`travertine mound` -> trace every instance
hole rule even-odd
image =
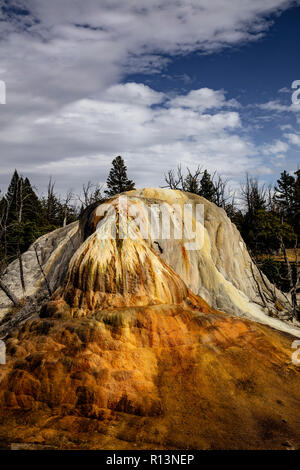
[[[127,206],[119,205],[119,197],[114,198],[106,204],[89,208],[79,224],[50,235],[53,241],[60,237],[53,253],[43,260],[52,286],[58,287],[52,297],[33,318],[6,332],[7,364],[0,367],[0,446],[7,447],[12,443],[45,446],[52,448],[125,449],[267,449],[300,448],[300,423],[298,411],[300,403],[300,369],[292,361],[292,346],[295,336],[278,330],[282,329],[298,335],[297,328],[269,317],[255,304],[255,289],[249,273],[251,260],[236,229],[223,212],[205,200],[175,191],[148,190],[128,192]],[[204,203],[204,224],[194,219],[192,209],[184,222],[186,226],[185,238],[181,240],[167,239],[141,228],[159,203],[166,202],[165,210],[170,213],[170,227],[176,228],[181,207],[186,203],[195,204]],[[191,233],[204,233],[204,243],[200,249],[190,251]],[[247,317],[276,325],[277,330],[246,318]],[[44,288],[41,281],[33,286],[32,291],[37,293]],[[134,223],[135,208],[139,213],[140,226]],[[226,313],[216,310],[213,306],[221,306]],[[211,307],[198,293],[211,301]],[[131,237],[122,237],[127,230]]]
[[[39,259],[41,263],[52,291],[53,292],[59,287],[64,280],[67,272],[70,259],[80,244],[80,238],[78,228],[78,221],[63,228],[54,231],[41,237],[31,246],[27,252],[22,255],[26,290],[24,294],[21,286],[18,260],[16,260],[9,265],[2,279],[4,283],[14,294],[19,299],[26,297],[42,297],[48,293],[44,277],[39,266],[34,247],[36,247]],[[0,320],[11,307],[11,303],[5,294],[0,289]]]
[[[138,226],[132,224],[128,228],[128,223],[120,220],[120,224],[115,223],[119,217],[119,197],[106,204],[107,210],[102,210],[100,217],[98,206],[91,214],[88,221],[89,225],[97,227],[94,232],[85,239],[72,258],[69,266],[69,270],[65,285],[57,291],[55,298],[62,296],[72,308],[72,312],[77,316],[83,316],[90,312],[109,308],[135,306],[145,306],[159,304],[179,304],[186,300],[192,302],[194,296],[186,286],[184,282],[176,273],[157,253],[151,240],[144,239]],[[144,203],[128,197],[127,207],[136,206],[146,215]],[[111,232],[115,229],[116,225],[119,232],[127,227],[130,236],[120,238],[120,232],[109,238],[103,235]],[[81,230],[84,235],[85,229],[84,225]]]
[[[175,297],[185,298],[182,280],[190,291],[204,299],[211,306],[227,313],[245,317],[264,323],[281,330],[300,336],[300,330],[296,325],[284,323],[273,317],[281,313],[276,308],[277,304],[269,302],[270,295],[269,288],[276,293],[279,303],[285,301],[281,293],[272,286],[268,279],[260,274],[251,259],[244,243],[238,231],[222,209],[198,196],[178,191],[147,188],[133,191],[90,209],[87,217],[83,217],[81,224],[82,245],[76,252],[70,264],[67,285],[63,293],[69,298],[74,298],[73,308],[80,308],[80,301],[84,302],[83,308],[106,308],[107,306],[146,305],[153,303],[174,303]],[[202,206],[204,218],[196,218],[196,206]],[[181,236],[176,238],[176,230],[182,224]],[[115,231],[116,225],[123,234],[124,240]],[[265,305],[258,293],[265,295]],[[169,220],[169,230],[165,229]]]
[[[69,283],[65,294],[75,295],[78,307],[80,300],[80,291],[86,292],[81,298],[94,307],[105,299],[104,305],[142,305],[150,303],[165,302],[167,297],[177,295],[178,285],[184,283],[193,293],[201,297],[212,307],[234,315],[243,316],[267,324],[300,337],[299,325],[277,320],[282,316],[282,306],[285,300],[280,292],[274,288],[266,278],[261,276],[252,262],[241,236],[224,211],[201,197],[188,193],[164,189],[146,188],[125,193],[129,212],[139,215],[142,231],[134,223],[128,230],[134,231],[135,239],[120,240],[118,245],[110,239],[103,240],[103,233],[111,233],[115,230],[119,209],[120,197],[116,197],[104,205],[99,205],[89,209],[83,219],[80,230],[77,223],[46,235],[35,242],[38,247],[43,267],[53,292],[66,281],[69,262],[73,255],[72,266],[69,270]],[[38,265],[33,247],[23,255],[25,270],[26,296],[38,295],[47,293],[44,278]],[[23,295],[19,279],[18,262],[14,261],[8,268],[4,281],[20,299]],[[162,212],[170,216],[170,239],[163,238]],[[183,214],[185,205],[190,208],[184,220],[181,237],[177,240],[174,235]],[[0,313],[6,311],[10,302],[0,290]],[[204,226],[195,217],[197,205],[204,205]],[[278,299],[276,304],[269,301],[270,295],[268,288],[275,292]],[[147,224],[148,220],[157,221],[157,233],[152,229]],[[201,247],[193,246],[195,231],[199,236]],[[259,292],[266,298],[263,302]],[[138,285],[139,293],[133,286]]]
[[[268,316],[281,316],[274,303],[268,301],[270,294],[269,290],[275,292],[279,302],[285,303],[284,297],[268,280],[265,276],[261,276],[251,259],[245,244],[237,228],[230,220],[223,209],[199,196],[184,192],[164,189],[147,188],[129,192],[130,199],[139,204],[144,204],[144,211],[152,204],[165,204],[171,214],[171,233],[177,221],[176,213],[173,208],[177,206],[183,211],[184,205],[191,205],[193,217],[196,212],[196,205],[202,204],[204,208],[204,227],[193,218],[192,232],[197,231],[203,234],[203,243],[201,249],[187,249],[193,237],[190,227],[186,226],[181,239],[177,240],[172,237],[168,239],[149,237],[151,246],[157,251],[159,255],[181,278],[192,292],[202,297],[213,307],[235,315],[247,317],[285,331],[289,331],[300,337],[299,325],[290,330],[284,324]],[[265,298],[265,304],[263,304],[259,291]]]
[[[189,308],[183,305],[161,305],[103,310],[84,318],[73,318],[66,306],[57,302],[51,317],[27,322],[20,330],[12,332],[6,341],[8,353],[8,365],[0,367],[0,442],[4,448],[12,443],[33,443],[57,448],[120,449],[300,449],[300,423],[298,410],[300,405],[300,370],[291,361],[291,343],[293,338],[261,324],[211,311],[206,307]],[[51,307],[44,314],[51,315]]]

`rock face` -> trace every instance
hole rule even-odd
[[[0,368],[0,442],[8,444],[12,442],[38,443],[60,448],[123,449],[285,449],[284,444],[294,448],[300,448],[299,393],[299,368],[291,363],[291,338],[268,327],[199,307],[193,309],[182,306],[161,305],[104,310],[87,318],[73,318],[62,308],[57,305],[56,313],[50,318],[30,321],[7,338],[8,364]]]
[[[253,279],[251,261],[240,235],[222,210],[201,198],[176,191],[147,189],[128,192],[127,206],[117,197],[100,206],[91,207],[82,218],[81,223],[49,235],[50,239],[60,237],[53,254],[45,258],[49,280],[57,288],[51,299],[44,304],[38,316],[9,331],[6,336],[7,364],[0,367],[0,443],[5,446],[12,442],[44,445],[55,448],[124,449],[263,449],[300,448],[300,421],[297,413],[300,403],[300,369],[291,361],[291,344],[300,331],[297,327],[267,316],[257,302],[257,282],[261,290],[268,289],[268,281],[262,278]],[[184,221],[185,234],[183,239],[164,238],[169,223],[163,218],[164,234],[151,229],[146,222],[153,216],[159,226],[158,206],[170,216],[170,230],[175,233],[182,221],[179,216],[184,204],[192,204]],[[190,250],[193,232],[203,234],[203,245],[198,250]],[[196,204],[204,204],[204,222],[193,215]],[[34,282],[32,294],[43,288],[42,283]],[[49,252],[45,241],[39,245]],[[134,216],[139,213],[139,225]],[[131,236],[123,238],[125,231]]]
[[[142,205],[145,213],[149,213],[149,205],[154,204],[165,204],[167,209],[171,214],[171,235],[174,224],[177,220],[174,207],[178,206],[182,214],[184,205],[191,205],[192,214],[196,213],[195,205],[203,205],[204,211],[204,226],[194,219],[192,232],[198,231],[203,234],[200,238],[203,243],[200,249],[187,249],[193,237],[190,227],[186,226],[182,237],[177,240],[172,237],[168,239],[164,239],[159,236],[155,238],[149,235],[150,245],[159,255],[181,278],[192,292],[200,296],[213,307],[238,316],[242,316],[262,322],[284,331],[289,331],[300,337],[299,325],[291,330],[282,323],[266,315],[266,311],[277,317],[279,313],[269,301],[270,295],[270,290],[275,292],[279,302],[284,304],[285,300],[281,293],[271,284],[265,276],[261,277],[256,267],[252,262],[246,247],[237,229],[227,216],[224,210],[203,198],[189,193],[184,193],[180,191],[148,188],[129,192],[130,199],[137,204]],[[263,305],[259,292],[263,295],[265,304]]]
[[[272,326],[300,337],[300,325],[277,321],[281,314],[280,305],[285,303],[285,299],[279,291],[274,288],[265,276],[261,276],[252,262],[241,236],[224,211],[201,197],[179,191],[147,188],[126,193],[128,207],[132,214],[139,214],[141,230],[135,225],[128,230],[135,230],[135,240],[124,239],[121,251],[111,239],[101,240],[101,234],[114,230],[120,197],[113,198],[108,204],[107,210],[103,210],[103,204],[89,209],[80,230],[77,222],[65,228],[57,230],[40,238],[23,256],[25,274],[26,296],[42,296],[47,294],[46,284],[37,261],[34,246],[38,249],[40,259],[53,293],[62,284],[67,274],[69,263],[73,255],[74,271],[80,271],[82,289],[77,286],[77,295],[81,290],[85,291],[84,299],[88,297],[86,290],[101,302],[102,294],[106,296],[113,292],[116,286],[104,286],[104,277],[101,285],[91,287],[90,283],[99,282],[100,278],[92,279],[95,273],[103,269],[107,271],[105,276],[123,288],[119,292],[119,300],[110,298],[109,302],[120,302],[127,305],[129,292],[134,282],[140,286],[145,282],[140,276],[147,276],[145,287],[149,298],[149,288],[153,290],[154,282],[160,284],[160,292],[152,295],[162,296],[161,301],[167,294],[162,290],[167,289],[178,282],[178,276],[193,293],[201,297],[211,306],[227,313],[246,317]],[[20,283],[18,261],[14,261],[8,268],[3,280],[19,299],[24,295]],[[185,205],[190,207],[191,215],[183,220],[183,228],[177,240],[174,236],[178,220],[183,219]],[[162,213],[167,213],[170,221],[170,237],[163,237]],[[0,291],[0,319],[9,307],[10,302],[2,291]],[[195,219],[196,205],[202,205],[204,209],[204,223]],[[191,249],[195,231],[200,235],[200,249]],[[274,302],[270,302],[270,291],[276,292],[280,308],[277,310]],[[158,229],[151,233],[147,220],[157,221]],[[128,263],[125,268],[126,276],[123,270],[123,262]],[[171,275],[166,275],[170,267],[173,271]],[[133,302],[141,306],[137,298]],[[160,272],[153,276],[157,267]],[[160,213],[157,219],[157,207]],[[144,264],[144,258],[150,266]],[[173,294],[178,291],[176,285]],[[101,225],[96,229],[101,218]]]
[[[23,261],[26,292],[23,292],[20,280],[19,267],[19,263],[17,259],[9,265],[2,279],[4,283],[14,294],[18,299],[22,299],[24,295],[30,298],[35,297],[43,297],[47,292],[45,280],[38,263],[34,247],[36,247],[39,259],[45,273],[51,289],[54,292],[60,285],[63,281],[67,272],[70,259],[80,244],[80,240],[77,221],[64,228],[59,229],[43,236],[36,241],[22,257]],[[0,289],[0,320],[11,307],[10,301]]]

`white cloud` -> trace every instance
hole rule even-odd
[[[291,93],[291,88],[286,87],[283,87],[277,91],[280,93]]]
[[[292,125],[290,124],[284,124],[286,125],[281,125],[280,128],[282,131],[290,130],[293,129]]]
[[[63,25],[64,31],[67,25],[70,29],[69,34],[84,36],[99,32],[104,39],[120,39],[131,44],[134,40],[136,48],[143,47],[146,51],[155,49],[166,52],[191,51],[200,47],[209,50],[240,42],[244,40],[256,40],[269,26],[271,21],[266,21],[265,17],[271,13],[286,8],[294,2],[290,0],[266,0],[262,2],[258,0],[230,0],[224,8],[224,0],[177,0],[127,0],[123,2],[119,0],[65,0],[53,0],[49,2],[38,0],[24,0],[18,2],[30,10],[32,15],[23,19],[27,24],[36,17],[42,22],[33,29],[40,32],[41,28],[46,37],[52,36],[53,30]],[[71,31],[73,24],[82,25],[82,31]]]
[[[289,150],[289,145],[285,142],[278,140],[276,140],[273,144],[269,144],[264,146],[263,152],[266,154],[271,154],[278,155],[287,152],[288,148]]]
[[[160,103],[164,98],[163,93],[156,92],[147,86],[143,84],[131,83],[127,83],[123,85],[116,85],[109,88],[103,94],[103,98],[107,101],[121,103],[126,103],[142,105],[151,105]]]
[[[14,167],[39,175],[39,180],[55,171],[65,180],[63,184],[78,184],[84,176],[94,174],[93,165],[100,170],[110,159],[117,153],[127,155],[141,184],[156,183],[165,169],[174,166],[180,159],[190,164],[202,159],[207,166],[233,173],[242,172],[260,163],[253,145],[247,137],[239,135],[242,127],[236,101],[227,99],[223,91],[204,88],[170,98],[143,85],[135,83],[120,85],[127,73],[138,72],[158,73],[170,60],[170,56],[198,51],[207,53],[259,39],[270,27],[270,14],[279,12],[292,4],[292,0],[230,0],[224,5],[224,0],[84,0],[15,0],[14,5],[28,9],[29,14],[25,16],[3,11],[0,23],[0,79],[5,80],[7,87],[7,105],[1,107],[0,120],[1,153],[3,157],[0,166],[1,182],[7,181],[8,175]]]
[[[300,106],[295,104],[286,105],[281,103],[277,100],[273,100],[268,102],[256,105],[259,108],[263,110],[270,111],[274,111],[278,113],[285,112],[296,112],[294,113],[300,112]]]
[[[196,109],[203,110],[203,111],[212,108],[222,108],[224,105],[232,107],[238,107],[238,102],[235,100],[226,101],[224,90],[217,90],[217,91],[207,88],[200,88],[202,89],[194,90],[190,91],[187,95],[183,96],[178,96],[174,98],[170,101],[170,106],[175,107],[180,107]]]
[[[28,174],[51,174],[60,178],[65,174],[70,175],[77,181],[98,172],[106,175],[108,166],[113,156],[121,153],[126,158],[128,166],[138,183],[157,185],[162,184],[164,172],[180,163],[190,166],[201,164],[213,171],[217,169],[226,175],[238,175],[253,167],[256,171],[262,162],[257,158],[255,148],[251,142],[238,134],[242,126],[239,113],[226,109],[228,104],[223,95],[208,89],[194,91],[189,96],[219,97],[218,108],[209,114],[191,101],[185,101],[186,96],[180,95],[170,98],[165,94],[156,92],[144,84],[127,83],[109,87],[103,95],[97,99],[82,99],[67,105],[59,110],[29,122],[16,122],[10,127],[0,132],[0,139],[16,151],[16,146],[20,151],[33,141],[31,160],[21,164],[22,170]],[[46,143],[46,149],[42,159],[39,150]],[[208,107],[208,100],[204,106]]]
[[[290,133],[288,133],[284,135],[289,141],[292,144],[298,146],[300,146],[300,134]]]

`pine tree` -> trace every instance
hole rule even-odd
[[[107,181],[107,190],[105,190],[105,194],[109,197],[113,196],[120,193],[134,189],[135,185],[133,181],[128,179],[127,174],[127,168],[123,159],[121,156],[117,156],[112,162],[112,167],[109,174]]]
[[[20,181],[20,177],[17,171],[18,170],[15,170],[9,185],[8,188],[5,199],[6,199],[6,203],[8,208],[8,220],[7,222],[9,223],[16,219],[16,211]]]
[[[30,245],[33,241],[44,233],[42,228],[45,223],[42,207],[38,197],[32,187],[28,178],[21,177],[15,169],[5,197],[2,202],[2,209],[5,215],[5,225],[3,221],[1,233],[1,243],[4,247],[2,256],[10,260],[15,258],[18,253],[24,252]]]
[[[295,190],[295,178],[284,170],[281,174],[280,178],[281,179],[277,180],[278,186],[275,187],[275,201],[277,202],[280,214],[288,221],[290,219],[294,202]]]
[[[24,196],[24,211],[23,209],[25,219],[35,223],[38,223],[42,221],[42,207],[39,199],[37,195],[33,189],[30,182],[28,178],[25,178],[23,186]]]
[[[245,204],[246,211],[241,218],[239,227],[242,236],[246,243],[248,248],[254,254],[258,253],[261,246],[259,239],[260,237],[260,225],[262,227],[265,220],[264,217],[266,215],[267,203],[266,199],[267,195],[267,191],[264,185],[260,185],[258,181],[252,178],[247,174],[246,177],[246,181],[241,190],[242,199]]]
[[[48,189],[48,197],[40,199],[34,191],[28,178],[22,178],[15,169],[5,197],[0,198],[0,267],[17,258],[19,259],[21,281],[23,277],[22,253],[27,250],[34,241],[41,236],[63,225],[74,221],[77,217],[77,209],[70,204],[71,198],[71,193],[68,193],[63,203],[59,199],[54,192],[54,184],[50,181]]]
[[[17,189],[20,178],[19,174],[18,174],[17,170],[15,170],[9,185],[8,188],[6,195],[6,199],[10,201],[14,199],[16,196]]]
[[[200,195],[208,200],[212,202],[216,202],[216,190],[213,182],[210,175],[207,170],[204,170],[204,172],[200,182],[200,188],[199,195]]]

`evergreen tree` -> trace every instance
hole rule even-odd
[[[17,171],[18,170],[15,170],[7,190],[6,197],[7,200],[10,201],[14,200],[16,196],[18,184],[20,179],[20,177]]]
[[[25,219],[38,224],[43,222],[42,206],[39,199],[37,195],[33,189],[30,182],[28,178],[25,178],[23,186],[24,198],[23,196],[24,202],[24,206],[23,213]]]
[[[260,237],[260,227],[264,225],[265,220],[267,204],[266,198],[267,196],[267,192],[264,186],[259,185],[258,181],[246,175],[246,181],[241,190],[242,196],[246,209],[240,220],[239,230],[248,247],[253,254],[257,254],[261,249],[263,253],[262,243]]]
[[[48,197],[40,199],[34,191],[28,178],[22,178],[15,169],[5,197],[0,198],[0,264],[5,265],[17,258],[20,260],[20,272],[22,269],[22,263],[21,254],[28,249],[33,242],[42,235],[73,221],[77,220],[77,213],[76,208],[70,204],[71,198],[71,193],[68,193],[65,200],[61,202],[54,192],[54,184],[50,181],[48,189]]]
[[[8,223],[16,219],[16,212],[18,195],[20,183],[20,177],[17,171],[18,170],[15,170],[7,190],[6,197],[5,197],[8,210]]]
[[[200,188],[199,195],[202,196],[208,200],[212,202],[216,202],[216,190],[210,174],[205,169],[202,177],[200,181]]]
[[[123,159],[121,156],[117,156],[112,162],[112,167],[109,174],[107,181],[107,190],[105,190],[105,194],[109,197],[113,196],[120,193],[134,189],[135,185],[133,181],[128,179],[127,174],[127,168]]]
[[[275,187],[275,201],[277,202],[280,214],[287,220],[289,220],[292,214],[292,210],[294,203],[295,190],[295,186],[296,182],[294,177],[285,171],[283,171],[279,180],[277,180],[278,186]]]
[[[295,243],[295,235],[292,227],[285,222],[282,222],[278,216],[270,211],[264,210],[259,210],[256,215],[255,221],[255,225],[253,228],[255,235],[255,252],[262,253],[268,253],[277,252],[281,246],[281,242],[288,246]]]

